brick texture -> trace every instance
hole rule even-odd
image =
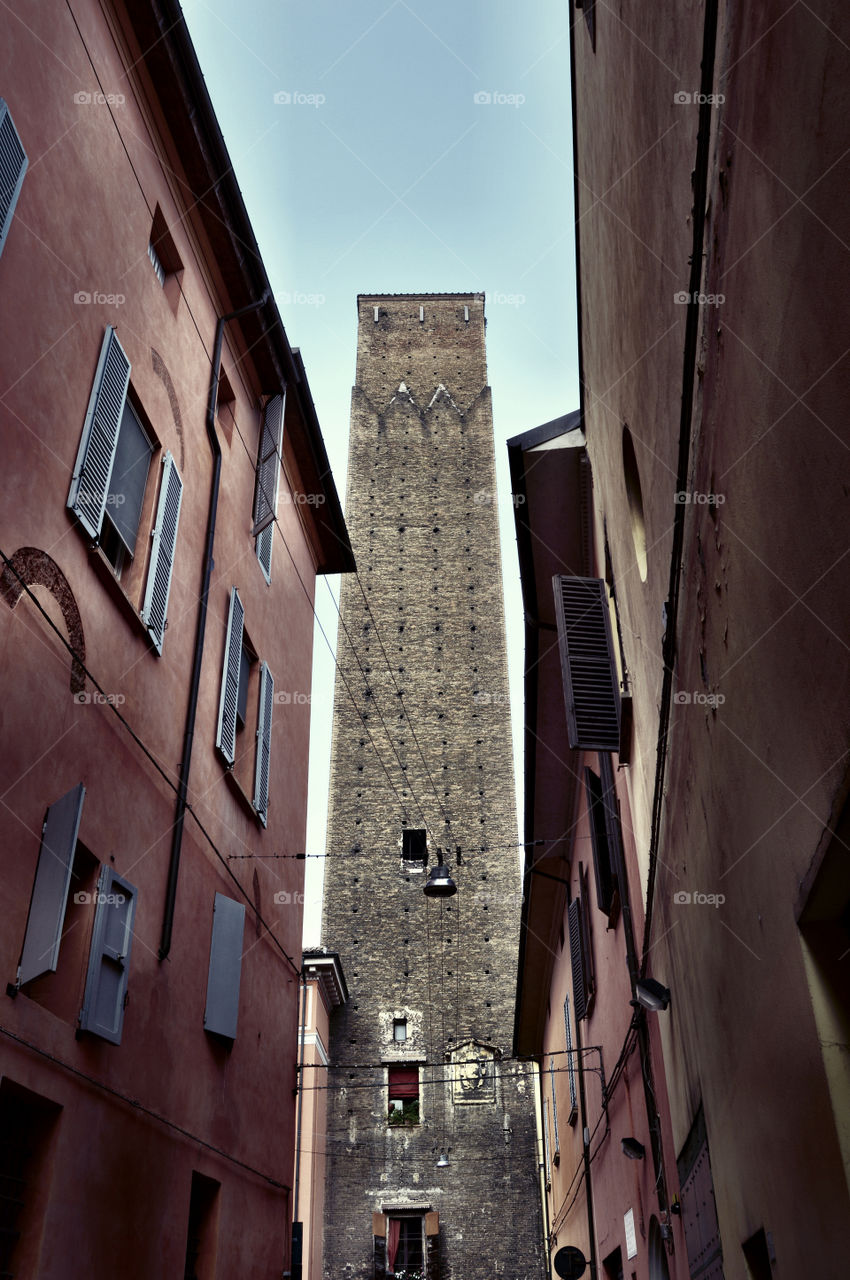
[[[520,887],[495,482],[491,395],[487,382],[483,294],[360,296],[356,385],[353,389],[346,517],[360,574],[343,581],[335,704],[323,937],[341,956],[352,998],[332,1024],[324,1262],[327,1280],[373,1276],[372,1214],[406,1207],[439,1213],[439,1264],[442,1280],[539,1277],[543,1274],[531,1073],[511,1056],[519,929]],[[385,1065],[394,1061],[421,1062],[420,1124],[396,1128],[387,1124]],[[424,898],[426,871],[401,859],[404,827],[427,829],[429,868],[444,849],[459,892],[443,903]],[[446,1055],[472,1041],[489,1064],[480,1094],[452,1085]],[[393,1019],[407,1019],[408,1040],[393,1042]],[[441,1147],[449,1148],[449,1168],[434,1167]]]

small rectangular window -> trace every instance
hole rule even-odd
[[[402,836],[402,857],[404,861],[423,863],[427,863],[427,832],[423,829],[404,829]]]
[[[4,1077],[0,1083],[0,1190],[2,1194],[2,1226],[0,1230],[0,1276],[34,1275],[42,1274],[40,1254],[44,1215],[48,1200],[56,1126],[61,1113],[60,1106]]]
[[[151,241],[148,246],[148,255],[151,262],[160,285],[164,288],[166,276],[165,271],[153,242]]]
[[[184,1276],[184,1280],[203,1280],[214,1275],[215,1267],[219,1182],[193,1170],[192,1176]]]
[[[399,1043],[407,1041],[407,1020],[402,1018],[398,1018],[393,1020],[393,1038],[395,1042]]]
[[[165,289],[168,277],[176,275],[184,268],[161,207],[157,203],[149,237],[148,255],[161,286]]]
[[[419,317],[420,323],[424,323],[424,306],[420,306],[419,311]]]
[[[418,1066],[407,1066],[393,1065],[388,1068],[388,1121],[391,1126],[407,1124],[418,1124],[420,1095],[419,1070]]]
[[[374,308],[374,322],[378,323],[379,317],[379,309],[376,305]]]
[[[468,305],[464,305],[464,321],[468,323],[470,318],[469,313],[469,309]]]

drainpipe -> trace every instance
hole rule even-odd
[[[170,952],[189,778],[204,645],[210,583],[213,564],[213,554],[221,470],[222,453],[215,429],[215,416],[224,325],[233,319],[264,307],[272,294],[267,288],[261,299],[220,317],[217,322],[210,378],[206,419],[206,429],[213,456],[213,474],[209,504],[202,588],[197,623],[192,672],[183,748],[178,781],[178,788],[159,955],[160,960],[165,960]]]
[[[301,1280],[303,1268],[303,1224],[299,1214],[300,1163],[301,1151],[302,1116],[304,1089],[304,1069],[306,1028],[307,974],[302,966],[301,980],[302,984],[301,1024],[298,1078],[298,1099],[296,1125],[296,1151],[293,1196],[294,1214],[293,1218],[291,1259],[290,1263],[292,1280]]]
[[[580,1022],[576,1019],[576,1041],[580,1113],[582,1128],[583,1159],[589,1246],[589,1268],[590,1280],[597,1280],[597,1261],[590,1152],[590,1134],[587,1116],[587,1110]]]

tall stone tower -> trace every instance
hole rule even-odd
[[[366,1280],[392,1273],[401,1280],[538,1280],[543,1276],[532,1073],[511,1057],[521,903],[490,395],[486,372],[484,298],[482,294],[360,295],[356,381],[352,401],[346,516],[359,574],[343,580],[338,646],[323,931],[325,944],[340,953],[352,997],[332,1028],[324,1253],[325,1280]],[[433,899],[422,893],[430,870],[442,859],[459,889],[453,898]]]

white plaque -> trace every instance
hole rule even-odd
[[[631,1259],[637,1256],[637,1245],[633,1209],[629,1209],[624,1216],[624,1223],[627,1259]]]

